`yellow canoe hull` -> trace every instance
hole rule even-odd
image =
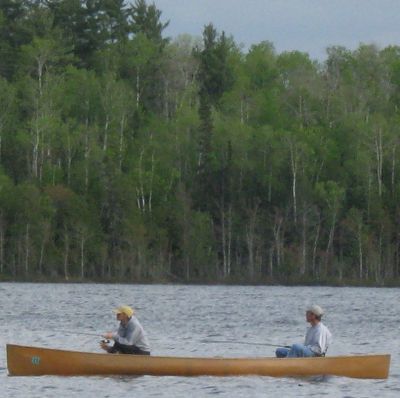
[[[7,349],[7,359],[9,376],[31,376],[50,375],[73,376],[106,375],[143,375],[166,376],[229,376],[250,375],[271,376],[275,377],[329,375],[362,378],[384,379],[388,377],[390,362],[390,355],[365,355],[307,358],[210,358],[168,357],[144,356],[98,353],[90,353],[14,345],[8,344]]]

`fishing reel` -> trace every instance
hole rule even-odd
[[[102,338],[101,343],[105,344],[109,344],[110,342],[110,340],[108,339],[103,339]]]

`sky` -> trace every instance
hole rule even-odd
[[[158,9],[162,11],[161,21],[171,21],[164,32],[166,36],[173,38],[185,33],[201,37],[204,26],[211,22],[218,32],[224,31],[228,36],[232,35],[237,44],[242,44],[245,51],[252,45],[266,40],[273,43],[277,52],[298,50],[309,54],[311,58],[323,61],[326,57],[326,48],[335,45],[343,46],[351,50],[357,49],[360,43],[367,44],[374,44],[381,48],[391,45],[400,45],[400,0],[147,0],[148,4],[154,3]]]

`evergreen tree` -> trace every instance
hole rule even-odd
[[[30,42],[32,38],[32,34],[27,27],[26,23],[29,13],[30,6],[29,1],[23,0],[0,0],[0,75],[10,80],[13,76],[19,63],[19,51],[21,46]]]

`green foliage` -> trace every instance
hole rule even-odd
[[[168,26],[169,22],[164,23],[160,21],[162,12],[156,8],[154,4],[148,5],[145,0],[135,0],[135,2],[129,9],[128,14],[132,20],[131,24],[133,33],[137,34],[140,33],[144,34],[148,39],[162,47],[169,41],[162,37],[163,30]]]
[[[306,280],[313,282],[396,283],[400,277],[400,142],[399,138],[400,74],[400,50],[395,45],[381,50],[373,45],[362,44],[354,51],[341,47],[327,48],[327,60],[322,65],[299,51],[277,53],[272,43],[262,41],[245,51],[211,24],[204,27],[202,40],[185,35],[171,41],[163,35],[168,23],[163,21],[161,10],[143,0],[133,2],[101,0],[62,0],[28,1],[0,1],[0,278],[85,280],[217,282],[225,281],[293,283]]]

